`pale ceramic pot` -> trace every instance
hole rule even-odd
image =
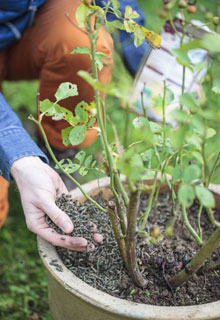
[[[127,301],[117,298],[93,288],[75,276],[65,266],[62,262],[57,253],[55,247],[38,236],[38,245],[40,256],[48,272],[48,282],[49,302],[52,320],[133,320],[199,320],[220,320],[220,301],[196,306],[183,306],[175,307],[146,305]],[[98,194],[101,187],[106,196],[111,193],[108,187],[109,183],[109,178],[104,178],[99,180],[99,185],[96,180],[83,185],[84,190],[90,195],[94,195]],[[85,201],[79,189],[72,191],[73,198],[78,200]],[[56,264],[62,266],[63,272],[58,271],[55,266],[49,264],[53,259],[57,260]],[[216,196],[216,205],[220,208],[220,197]]]

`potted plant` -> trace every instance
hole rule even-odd
[[[78,74],[94,87],[95,101],[91,105],[81,101],[76,107],[75,114],[59,106],[59,101],[78,93],[75,84],[62,83],[55,94],[56,101],[53,103],[47,100],[41,101],[40,106],[41,113],[38,120],[30,117],[39,126],[49,152],[57,167],[65,173],[78,187],[83,196],[102,212],[109,215],[117,244],[125,267],[134,284],[149,294],[148,288],[149,282],[142,272],[141,263],[137,258],[136,245],[138,236],[148,247],[174,234],[175,224],[180,217],[176,210],[180,208],[183,225],[197,244],[198,250],[184,263],[178,265],[174,272],[163,274],[168,289],[175,295],[175,291],[184,283],[206,270],[219,269],[219,260],[204,264],[219,247],[220,241],[220,224],[215,217],[213,209],[218,203],[210,189],[218,182],[219,160],[220,120],[218,108],[220,89],[209,81],[203,89],[200,97],[194,93],[185,92],[185,73],[187,68],[193,69],[187,54],[189,50],[200,48],[219,58],[219,37],[214,33],[202,39],[191,39],[185,45],[181,40],[181,47],[173,51],[183,69],[182,84],[182,92],[179,103],[180,108],[172,113],[173,119],[179,124],[174,128],[167,123],[165,109],[172,95],[164,82],[163,96],[156,101],[162,108],[162,122],[159,124],[149,121],[143,104],[144,116],[135,118],[133,122],[133,136],[137,139],[129,145],[126,138],[123,147],[119,142],[116,128],[114,128],[116,143],[111,145],[106,134],[106,109],[103,97],[106,94],[122,98],[117,89],[113,85],[103,86],[98,79],[98,69],[102,68],[102,53],[96,51],[96,45],[99,29],[104,23],[112,33],[116,27],[134,33],[134,41],[137,46],[147,39],[152,46],[159,46],[159,36],[148,30],[137,25],[134,20],[137,15],[128,5],[124,16],[118,11],[119,5],[116,0],[108,2],[105,9],[83,2],[77,11],[79,26],[85,28],[90,40],[91,47],[76,48],[71,54],[87,54],[91,57],[92,75],[83,70]],[[49,291],[52,319],[205,319],[220,319],[220,302],[191,306],[160,307],[127,302],[98,291],[75,277],[65,267],[65,272],[61,272],[64,266],[60,267],[61,261],[55,249],[40,238],[39,245],[42,258],[49,271]],[[77,145],[83,141],[86,131],[94,127],[97,118],[97,128],[103,149],[103,169],[108,177],[108,183],[113,197],[105,207],[92,197],[100,189],[100,185],[106,188],[106,179],[99,181],[99,185],[91,192],[91,184],[82,187],[70,174],[77,171],[83,175],[96,165],[91,156],[85,157],[85,151],[80,151],[74,160],[68,159],[57,161],[49,144],[41,123],[43,116],[51,116],[56,120],[65,119],[70,125],[62,131],[64,145]],[[149,227],[149,217],[159,198],[159,193],[165,190],[170,194],[172,218],[162,232],[155,222],[152,231]],[[201,219],[205,207],[209,221],[213,232],[204,240]],[[138,211],[142,192],[148,192],[149,196],[145,210],[140,215]],[[192,225],[188,211],[196,199],[198,204],[196,208],[196,225]],[[207,76],[213,76],[213,66],[210,60],[193,68],[207,69]],[[106,13],[110,9],[121,21],[106,22]],[[79,198],[77,190],[72,193],[75,199]],[[129,101],[124,99],[129,114]],[[131,129],[127,127],[125,137]],[[94,107],[97,114],[90,112]],[[46,247],[51,251],[45,253]]]

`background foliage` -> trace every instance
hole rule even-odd
[[[19,195],[16,185],[12,182],[10,188],[10,211],[6,222],[0,233],[0,241],[1,245],[0,258],[0,320],[15,320],[24,319],[37,320],[39,319],[46,320],[50,319],[47,295],[47,279],[44,268],[38,255],[35,235],[28,231],[26,227],[20,202]],[[31,113],[35,113],[36,100],[35,98],[38,87],[38,81],[21,81],[12,83],[6,82],[3,85],[4,93],[6,98],[12,107],[19,115],[30,134],[35,138],[33,125],[26,117]],[[146,27],[155,31],[159,32],[164,22],[158,17],[158,13],[162,6],[162,0],[138,0],[147,17]],[[116,124],[121,138],[124,128],[124,112],[120,107],[118,101],[113,98],[109,98],[107,103],[108,107],[108,113],[112,121]],[[119,55],[115,53],[115,63],[116,67],[113,76],[113,78],[120,90],[124,90],[124,87],[132,83],[132,78],[123,66]],[[205,0],[200,0],[198,8],[201,4],[216,15],[219,1],[215,0],[208,2]],[[97,158],[100,151],[100,145],[98,141],[86,151],[88,154],[93,153]],[[199,11],[192,17],[207,22],[205,15]],[[88,181],[94,177],[91,174],[85,177]],[[109,134],[113,136],[112,130],[109,126]]]

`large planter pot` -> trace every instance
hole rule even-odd
[[[54,246],[39,237],[38,238],[38,247],[41,258],[48,271],[48,281],[49,301],[52,320],[129,320],[133,319],[152,320],[209,320],[220,319],[220,301],[196,306],[166,307],[141,304],[130,302],[116,298],[91,287],[75,276],[64,265],[58,255]],[[86,191],[91,195],[98,194],[101,187],[104,193],[109,193],[108,185],[110,179],[104,178],[98,181],[93,181],[83,186]],[[72,193],[73,198],[84,201],[81,192],[75,189]],[[54,259],[61,269],[49,264]]]

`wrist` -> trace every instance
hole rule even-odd
[[[15,180],[21,175],[27,171],[29,167],[33,168],[35,166],[41,163],[42,162],[40,158],[37,156],[25,156],[27,157],[23,157],[16,160],[12,163],[10,171],[11,175],[14,179]]]

